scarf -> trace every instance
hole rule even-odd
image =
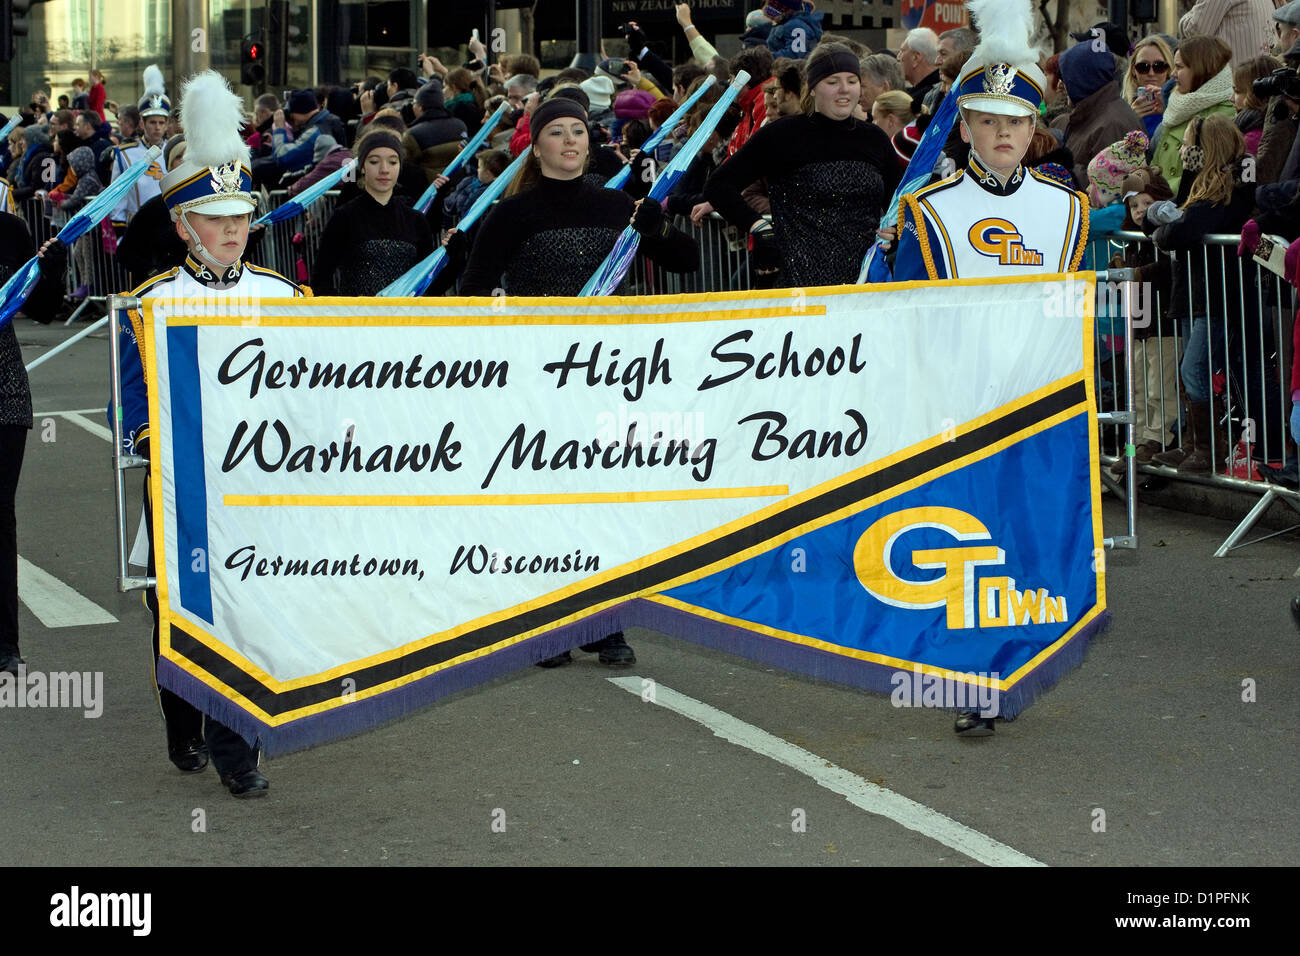
[[[1167,129],[1178,127],[1193,117],[1210,108],[1225,102],[1230,103],[1233,92],[1232,72],[1230,67],[1224,67],[1221,71],[1197,89],[1185,94],[1176,91],[1172,92],[1163,116],[1162,125]]]

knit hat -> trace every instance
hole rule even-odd
[[[1087,193],[1094,208],[1102,208],[1121,200],[1123,182],[1128,175],[1143,165],[1149,143],[1148,138],[1143,131],[1134,131],[1127,134],[1124,139],[1112,144],[1101,151],[1088,163],[1087,170],[1090,182]]]
[[[1116,71],[1115,55],[1106,44],[1095,50],[1098,45],[1092,39],[1077,44],[1059,55],[1060,75],[1072,103],[1079,103],[1101,89],[1114,78]]]
[[[181,120],[187,144],[184,160],[165,175],[160,185],[164,202],[174,219],[191,210],[207,215],[234,215],[252,212],[257,206],[251,195],[250,150],[239,134],[244,122],[243,101],[231,91],[225,78],[211,69],[191,77],[182,88]]]
[[[387,148],[393,150],[398,155],[399,159],[403,156],[403,149],[401,140],[396,133],[383,128],[379,128],[364,134],[355,145],[357,167],[363,167],[368,153],[378,148]]]
[[[565,97],[555,97],[538,106],[531,117],[529,125],[530,141],[535,143],[546,126],[557,119],[568,118],[578,119],[585,123],[588,122],[588,115],[575,100]]]
[[[587,94],[580,86],[574,85],[565,85],[556,89],[551,97],[566,97],[571,99],[578,103],[585,111],[590,112],[590,100]]]
[[[968,8],[979,31],[979,41],[954,85],[958,106],[963,109],[1005,115],[1035,116],[1041,106],[1046,79],[1038,65],[1038,52],[1032,45],[1034,22],[1029,0],[970,0]]]
[[[609,109],[615,93],[615,81],[606,75],[596,75],[582,82],[580,86],[588,97],[591,109],[596,111]]]
[[[1278,8],[1273,12],[1272,16],[1275,21],[1295,27],[1300,26],[1300,0],[1289,0],[1291,1]]]
[[[145,69],[143,77],[145,91],[138,103],[141,118],[152,116],[158,116],[169,117],[171,110],[171,106],[166,95],[164,78],[160,69],[154,64]]]
[[[762,12],[766,17],[774,22],[778,22],[795,14],[812,12],[815,7],[815,3],[808,0],[771,0],[764,4]]]
[[[892,144],[895,152],[904,166],[910,161],[920,141],[921,135],[915,123],[910,123],[892,136]]]
[[[28,146],[49,145],[50,141],[49,127],[42,124],[33,124],[23,128],[24,141]]]
[[[754,29],[771,23],[771,19],[767,15],[764,9],[759,9],[748,12],[744,20],[746,30]],[[1293,2],[1300,3],[1300,0],[1293,0]]]
[[[655,101],[654,95],[642,90],[626,90],[619,92],[614,102],[614,112],[616,117],[626,120],[631,119],[644,119]]]
[[[295,90],[289,96],[286,110],[287,114],[309,114],[315,111],[319,106],[315,93],[311,90]]]
[[[442,108],[445,104],[444,91],[441,81],[436,78],[430,78],[418,89],[415,95],[415,103],[425,111]]]

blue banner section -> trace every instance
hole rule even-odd
[[[180,605],[206,622],[212,623],[213,615],[209,562],[207,493],[203,449],[202,407],[200,393],[197,347],[197,326],[167,328],[173,430],[173,467],[176,478],[176,497],[178,558],[176,562],[179,577]]]
[[[665,592],[667,596],[726,617],[812,638],[848,652],[865,652],[930,667],[1008,677],[1062,637],[1098,603],[1088,463],[1078,452],[1089,443],[1087,414],[1081,414],[992,455],[711,576]]]

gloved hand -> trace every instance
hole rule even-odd
[[[1151,204],[1147,209],[1146,218],[1149,222],[1159,225],[1165,225],[1179,221],[1183,218],[1183,211],[1177,207],[1172,200],[1163,200]]]
[[[1238,255],[1243,258],[1252,255],[1257,247],[1261,236],[1261,230],[1255,219],[1249,219],[1242,229],[1241,238],[1238,249]]]
[[[643,236],[654,236],[661,235],[666,222],[662,209],[658,201],[650,198],[638,201],[630,223],[636,231]]]
[[[449,231],[443,241],[443,245],[446,250],[449,263],[461,263],[467,259],[470,248],[470,244],[464,232],[454,229]]]
[[[135,454],[146,459],[150,459],[150,444],[148,434],[134,441],[133,446],[134,455]]]
[[[626,36],[629,47],[629,56],[632,58],[639,58],[640,52],[648,46],[648,39],[645,34],[638,25],[630,24],[631,28],[628,32]]]
[[[48,280],[61,282],[66,271],[68,248],[64,243],[56,238],[52,238],[43,246],[38,259],[41,276]]]

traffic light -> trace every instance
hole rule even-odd
[[[250,35],[241,42],[241,84],[261,87],[266,81],[266,45],[260,38],[254,35]]]
[[[14,38],[28,35],[28,26],[25,16],[34,0],[0,0],[0,61],[7,62],[12,60],[14,55]]]

